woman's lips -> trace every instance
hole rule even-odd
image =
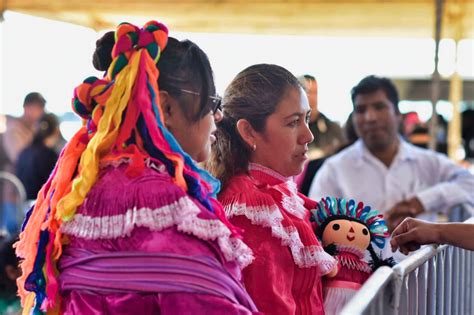
[[[302,159],[306,160],[304,159],[308,159],[307,150],[304,151],[295,155],[296,158]]]

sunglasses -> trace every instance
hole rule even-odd
[[[211,111],[214,116],[217,112],[223,109],[221,107],[222,99],[220,96],[216,95],[217,96],[209,96],[209,99],[211,103]],[[180,91],[186,93],[198,96],[200,96],[200,93],[193,91],[182,89],[180,89]]]

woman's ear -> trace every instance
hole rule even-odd
[[[256,132],[251,125],[246,119],[239,119],[236,124],[237,130],[241,137],[247,145],[251,148],[255,148],[256,146]]]
[[[160,105],[162,112],[164,116],[163,118],[164,120],[165,126],[169,131],[174,126],[176,117],[176,101],[171,97],[167,91],[159,91],[160,101]]]

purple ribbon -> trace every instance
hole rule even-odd
[[[104,293],[128,293],[132,292],[175,293],[181,292],[212,295],[225,298],[236,304],[242,305],[253,312],[258,311],[252,300],[239,281],[230,273],[214,258],[206,256],[188,256],[166,253],[122,252],[94,253],[84,249],[76,249],[64,252],[59,264],[61,290],[85,290]]]

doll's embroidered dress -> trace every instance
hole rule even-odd
[[[336,253],[334,256],[338,262],[338,272],[335,277],[329,278],[325,277],[323,281],[324,294],[325,298],[325,308],[326,314],[339,314],[342,309],[360,288],[370,276],[373,272],[372,269],[364,259],[364,252],[354,246],[340,245],[336,245]]]

